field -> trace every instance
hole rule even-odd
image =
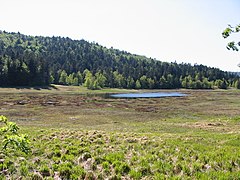
[[[176,90],[189,95],[185,97],[155,98],[151,99],[116,99],[104,98],[104,93],[136,92],[136,90],[110,89],[91,91],[81,87],[54,86],[45,88],[0,88],[0,114],[7,116],[10,120],[16,122],[21,128],[21,133],[27,133],[31,141],[31,153],[27,155],[20,152],[0,152],[0,179],[96,179],[230,179],[239,179],[240,173],[240,91],[232,89],[228,90]]]

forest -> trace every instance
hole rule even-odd
[[[194,65],[183,63],[179,64],[175,62],[169,63],[112,48],[107,48],[94,42],[91,43],[84,40],[75,40],[63,37],[48,37],[24,35],[20,33],[9,33],[4,31],[0,31],[0,86],[4,87],[9,86],[37,86],[48,85],[52,83],[64,85],[74,85],[76,86],[83,85],[90,89],[100,89],[105,87],[116,88],[139,89],[173,89],[177,88],[198,89],[211,89],[215,88],[226,89],[230,87],[240,88],[240,83],[239,76],[235,73],[223,71],[217,68],[209,67],[202,65]]]

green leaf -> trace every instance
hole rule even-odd
[[[8,120],[5,116],[1,115],[0,118],[0,122],[7,123]]]
[[[230,36],[230,34],[234,31],[230,28],[226,28],[223,32],[222,35],[225,39],[226,38],[229,36]]]
[[[27,135],[23,134],[18,134],[19,127],[18,127],[16,123],[12,122],[9,122],[7,118],[4,116],[0,116],[0,122],[4,122],[5,126],[1,127],[0,130],[0,135],[4,135],[2,142],[3,149],[7,149],[8,147],[14,149],[18,149],[25,153],[28,153],[30,150],[29,146],[30,142]]]

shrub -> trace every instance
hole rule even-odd
[[[18,134],[19,127],[18,127],[16,123],[8,121],[8,119],[4,116],[1,115],[0,118],[0,122],[4,124],[3,127],[0,128],[0,134],[3,138],[2,144],[4,149],[6,150],[8,147],[12,147],[12,149],[17,150],[15,149],[20,150],[25,153],[27,154],[30,150],[29,144],[30,142],[27,135],[25,134]]]

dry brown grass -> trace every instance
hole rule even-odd
[[[239,124],[232,125],[231,119],[240,115],[239,111],[240,107],[240,91],[232,90],[223,91],[219,90],[177,90],[189,95],[185,97],[157,98],[153,99],[106,99],[97,94],[89,96],[83,91],[89,91],[81,89],[77,93],[77,87],[69,87],[59,86],[56,88],[39,90],[31,89],[0,89],[0,113],[7,116],[23,125],[32,126],[57,127],[92,129],[129,131],[142,129],[141,126],[160,126],[169,128],[172,127],[192,129],[222,130],[227,131],[231,129],[239,129]],[[210,124],[218,121],[225,126],[215,126]],[[92,93],[97,91],[90,91]]]

